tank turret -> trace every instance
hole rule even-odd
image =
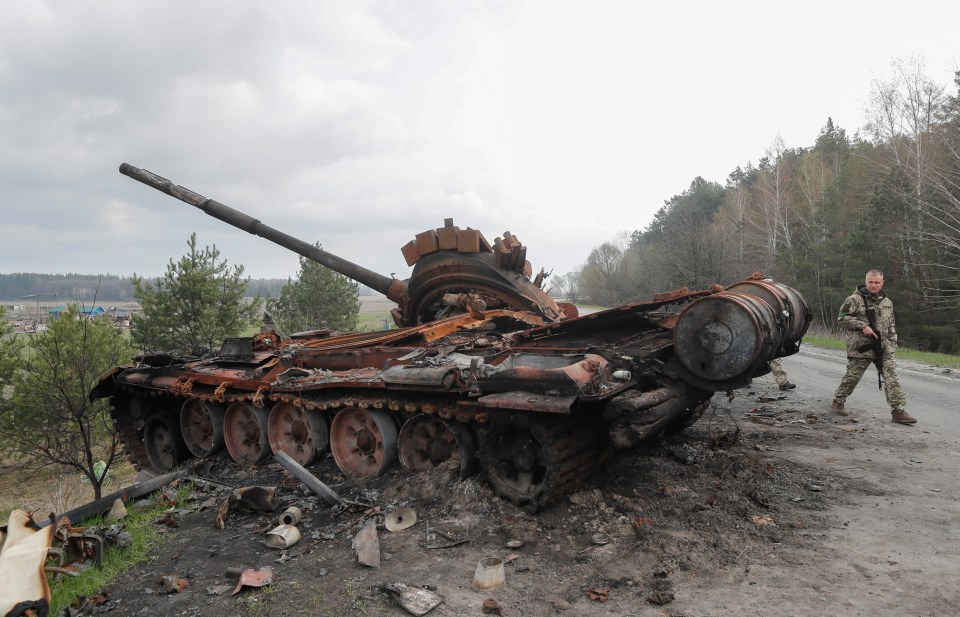
[[[208,198],[149,171],[124,163],[120,167],[121,173],[196,207],[208,215],[249,233],[262,237],[382,293],[397,304],[393,317],[398,326],[413,326],[468,310],[504,309],[535,312],[547,323],[566,317],[560,306],[540,287],[546,275],[542,272],[531,282],[532,269],[526,259],[526,247],[508,231],[490,243],[478,230],[458,228],[449,217],[443,227],[422,232],[400,249],[412,271],[410,279],[402,280],[380,274],[271,227],[248,215],[222,203]]]

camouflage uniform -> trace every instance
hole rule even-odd
[[[790,383],[786,373],[782,366],[782,362],[778,357],[769,362],[769,366],[778,386],[784,386]]]
[[[868,294],[865,285],[859,285],[857,292],[847,298],[839,310],[838,321],[847,331],[847,349],[848,363],[846,371],[833,397],[842,404],[853,391],[868,367],[873,363],[874,351],[869,345],[873,340],[861,332],[869,324],[865,308],[876,309],[877,330],[882,342],[883,358],[883,375],[886,399],[892,410],[904,410],[906,397],[897,377],[895,355],[897,340],[893,302],[881,291],[875,295]]]

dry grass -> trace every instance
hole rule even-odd
[[[0,466],[0,521],[5,521],[12,509],[20,509],[30,512],[36,512],[43,517],[50,512],[62,513],[94,500],[93,488],[81,480],[81,473],[51,467],[39,470],[26,470],[17,465],[15,461],[4,461]],[[124,460],[110,469],[102,490],[104,496],[134,483],[137,473],[130,463]]]

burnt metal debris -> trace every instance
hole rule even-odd
[[[204,357],[145,356],[135,365],[117,367],[103,378],[90,397],[110,397],[113,417],[128,454],[137,466],[165,472],[191,456],[206,457],[224,448],[238,464],[254,464],[272,453],[282,453],[300,466],[308,466],[329,450],[341,471],[354,478],[379,474],[399,460],[404,468],[420,471],[451,464],[463,477],[480,470],[497,493],[527,511],[537,511],[576,489],[606,447],[630,447],[656,436],[680,431],[702,416],[714,392],[729,392],[768,372],[769,360],[795,353],[812,317],[808,305],[795,289],[765,279],[758,273],[725,289],[717,285],[705,290],[682,289],[578,318],[575,307],[558,304],[543,288],[545,271],[534,277],[523,243],[507,231],[491,243],[478,230],[458,228],[449,218],[442,227],[421,232],[400,250],[413,271],[407,280],[383,276],[267,226],[249,216],[145,170],[124,163],[119,171],[243,230],[270,240],[385,294],[398,305],[392,312],[397,329],[343,335],[325,330],[282,336],[268,319],[256,337],[226,340],[219,353]]]

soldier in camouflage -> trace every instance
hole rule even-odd
[[[780,390],[791,390],[796,388],[796,384],[790,382],[786,373],[782,366],[781,359],[777,358],[770,361],[769,366],[778,386]]]
[[[891,408],[892,421],[904,424],[913,424],[917,421],[904,410],[906,397],[897,377],[895,355],[897,340],[893,302],[882,293],[883,275],[879,270],[870,270],[866,275],[864,285],[859,285],[856,292],[845,300],[839,311],[838,320],[842,328],[847,329],[847,352],[848,362],[846,372],[835,393],[831,410],[840,415],[849,415],[845,408],[845,400],[851,394],[866,370],[874,361],[873,341],[878,338],[882,345],[882,373],[887,401]],[[877,332],[869,325],[867,309],[875,309]]]
[[[769,362],[769,367],[780,390],[791,390],[796,388],[796,384],[790,382],[786,373],[782,366],[782,362],[780,358],[775,358]],[[771,277],[764,277],[761,281],[771,283],[775,282]]]

